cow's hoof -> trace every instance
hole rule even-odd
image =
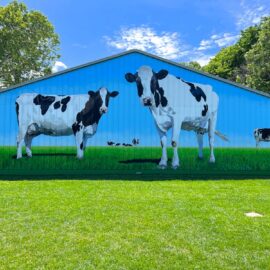
[[[32,158],[32,154],[27,154],[27,158]]]
[[[181,166],[178,165],[172,165],[172,169],[176,170]]]
[[[160,164],[157,166],[158,168],[159,169],[165,170],[167,167],[168,166],[164,164]]]
[[[17,159],[18,160],[22,158],[22,156],[17,156],[16,160]]]
[[[209,163],[214,164],[215,162],[215,158],[210,158]]]
[[[77,156],[75,157],[79,160],[82,160],[83,158],[83,156]]]

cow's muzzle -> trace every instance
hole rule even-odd
[[[107,107],[101,107],[99,111],[100,111],[100,115],[101,114],[107,113],[108,109]]]
[[[152,99],[149,97],[145,97],[147,98],[143,98],[143,105],[146,106],[152,106]]]

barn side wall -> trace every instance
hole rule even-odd
[[[134,73],[140,66],[145,65],[151,66],[156,71],[167,69],[169,73],[182,78],[187,81],[211,85],[219,97],[219,106],[217,126],[217,130],[228,136],[230,142],[225,142],[216,137],[215,147],[235,148],[239,147],[254,148],[255,144],[253,133],[255,128],[270,127],[269,117],[270,113],[270,98],[245,90],[241,88],[168,63],[139,53],[134,52],[120,57],[114,58],[107,61],[85,67],[22,86],[0,94],[0,113],[1,117],[0,146],[16,146],[17,123],[15,107],[15,100],[21,93],[39,93],[45,95],[56,94],[60,95],[85,94],[90,90],[96,90],[103,85],[111,91],[116,90],[120,93],[118,97],[110,101],[108,114],[104,115],[100,121],[96,135],[88,141],[88,146],[106,146],[108,141],[119,143],[131,143],[133,138],[140,138],[140,147],[155,147],[160,145],[159,139],[153,119],[148,109],[142,107],[139,101],[135,84],[131,84],[126,81],[124,75],[128,72]],[[54,137],[41,135],[33,141],[33,146],[75,146],[74,136]],[[180,147],[195,147],[197,143],[196,138],[193,132],[182,131],[180,135]],[[206,135],[203,144],[209,144]],[[15,153],[13,147],[10,151]],[[267,147],[266,143],[261,144]]]

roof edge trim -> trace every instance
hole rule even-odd
[[[38,82],[44,80],[74,71],[82,68],[94,65],[114,59],[133,53],[137,53],[156,59],[167,63],[181,68],[219,81],[235,86],[262,96],[270,98],[270,94],[257,90],[229,80],[201,71],[192,68],[161,57],[152,54],[147,52],[136,49],[132,49],[127,51],[116,54],[86,63],[81,65],[66,69],[62,71],[58,72],[45,76],[35,79],[24,82],[7,88],[1,89],[0,94],[5,92],[19,88],[23,86]]]

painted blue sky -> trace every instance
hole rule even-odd
[[[94,1],[76,0],[48,0],[44,1],[24,0],[23,2],[31,9],[38,10],[45,14],[54,25],[61,41],[61,60],[54,66],[54,71],[78,65],[123,51],[135,48],[143,50],[177,62],[188,61],[197,61],[203,65],[222,48],[235,43],[239,36],[240,30],[259,22],[261,17],[270,14],[269,0],[209,0],[205,1],[197,0],[144,0],[128,1],[118,0],[110,1],[104,0]],[[5,5],[11,1],[0,0],[0,5]]]

